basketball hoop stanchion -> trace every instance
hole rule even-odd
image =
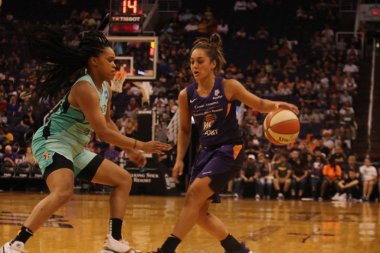
[[[111,82],[111,90],[120,93],[122,93],[123,85],[125,81],[127,78],[126,72],[122,70],[123,68],[121,70],[116,72],[115,75],[115,76]]]

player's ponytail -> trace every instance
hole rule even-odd
[[[109,47],[111,45],[102,32],[94,31],[86,32],[81,41],[79,47],[75,48],[70,47],[64,44],[62,35],[58,32],[50,30],[45,30],[41,31],[34,31],[33,34],[28,36],[28,40],[30,48],[31,54],[39,60],[42,64],[42,72],[39,78],[39,82],[36,88],[37,97],[46,96],[51,96],[53,97],[63,90],[65,92],[70,89],[71,86],[75,80],[81,74],[83,74],[89,58],[98,56],[105,47]]]
[[[211,59],[216,61],[216,66],[215,70],[216,74],[220,73],[226,61],[223,54],[222,47],[222,40],[219,34],[218,33],[214,33],[208,38],[202,38],[198,39],[193,43],[193,47],[191,51],[191,54],[195,49],[200,48],[206,50],[208,54]]]

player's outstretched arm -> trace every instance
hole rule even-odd
[[[70,96],[72,101],[77,104],[84,114],[86,119],[92,127],[99,138],[104,141],[118,146],[123,149],[136,149],[141,150],[148,153],[160,153],[167,150],[171,149],[170,145],[155,141],[146,142],[142,142],[135,139],[124,136],[108,126],[106,120],[101,111],[99,104],[99,97],[95,89],[90,86],[87,82],[84,81],[77,84],[72,88]]]
[[[283,108],[291,110],[297,114],[299,114],[298,109],[295,105],[288,103],[280,101],[273,101],[265,99],[260,98],[247,90],[245,88],[241,83],[234,79],[225,79],[224,82],[224,87],[226,95],[229,100],[237,100],[247,105],[253,109],[263,113],[267,113],[279,108]]]

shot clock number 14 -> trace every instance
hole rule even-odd
[[[125,14],[139,14],[138,11],[138,1],[136,0],[122,0],[122,13]]]

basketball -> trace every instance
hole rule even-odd
[[[264,121],[263,127],[264,129],[264,133],[267,139],[272,143],[276,145],[285,145],[293,143],[297,139],[300,129],[300,123],[298,118],[296,114],[292,111],[287,109],[279,108],[274,111],[270,112],[266,117]]]

